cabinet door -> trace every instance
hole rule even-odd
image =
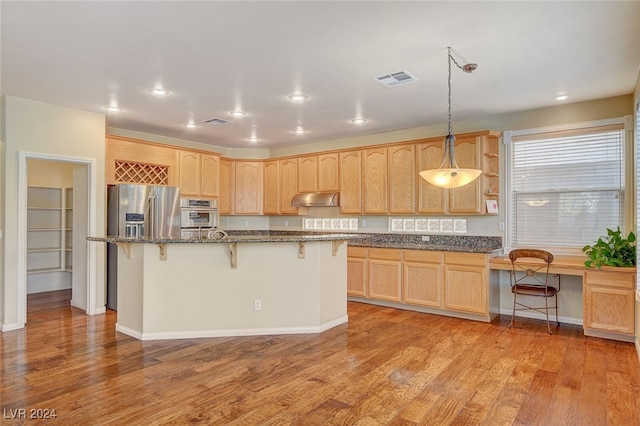
[[[585,329],[589,329],[631,335],[635,334],[635,293],[636,277],[635,273],[612,270],[586,270],[584,274],[584,310],[583,317]]]
[[[201,165],[200,188],[200,195],[206,197],[219,197],[219,180],[220,156],[216,155],[201,153]]]
[[[340,187],[339,184],[339,170],[338,172],[339,157],[338,153],[330,153],[318,155],[318,191],[325,192],[334,191],[338,191]]]
[[[402,297],[401,291],[402,283],[401,250],[393,249],[378,249],[370,248],[368,251],[367,269],[368,283],[368,296],[373,299],[400,302]]]
[[[352,296],[367,297],[367,271],[366,248],[356,247],[347,247],[347,294]]]
[[[488,314],[488,284],[487,269],[483,267],[473,266],[444,264],[444,308],[451,310],[465,312],[480,314]]]
[[[405,303],[436,308],[442,308],[442,269],[441,262],[442,256],[440,252],[436,252],[417,250],[404,250],[403,275],[403,284],[402,301]]]
[[[279,179],[280,169],[278,160],[272,161],[265,161],[264,166],[264,214],[280,214],[280,188]]]
[[[187,195],[196,196],[200,195],[200,176],[201,172],[200,154],[192,151],[180,151],[180,162],[179,160],[180,168],[180,188],[181,195]]]
[[[235,161],[235,214],[240,215],[253,215],[262,213],[263,199],[263,166],[261,162],[255,162]]]
[[[368,214],[387,214],[387,152],[386,148],[376,148],[374,149],[368,149],[363,151],[363,213]]]
[[[143,141],[108,135],[106,139],[105,160],[106,184],[130,183],[180,186],[179,162],[180,150],[172,147],[154,144]]]
[[[584,297],[584,328],[624,334],[633,335],[635,331],[634,327],[635,317],[635,291],[624,289],[608,287],[586,285]]]
[[[447,198],[447,189],[436,187],[423,179],[416,173],[418,192],[417,209],[418,213],[444,214],[446,210]],[[443,141],[434,141],[436,140],[422,143],[417,146],[417,172],[424,170],[436,169],[440,166],[443,156]]]
[[[415,144],[388,147],[388,188],[389,194],[388,213],[393,214],[415,214],[415,187],[416,177],[415,166],[416,162],[415,149]]]
[[[297,191],[301,193],[316,192],[318,187],[317,183],[318,169],[317,156],[307,156],[298,158],[298,184]]]
[[[280,211],[284,214],[297,214],[298,210],[297,207],[291,207],[291,199],[298,193],[297,183],[298,181],[298,164],[297,159],[287,159],[285,160],[280,160]]]
[[[234,189],[235,185],[234,180],[234,164],[231,160],[221,159],[220,161],[219,180],[220,188],[219,201],[218,199],[219,214],[229,215],[233,214],[233,201],[235,197],[235,193]]]
[[[340,211],[344,214],[358,214],[362,212],[362,178],[361,151],[354,151],[342,152],[339,154],[340,176]]]
[[[479,178],[464,186],[458,188],[450,189],[449,198],[449,213],[482,213],[481,205],[483,201],[480,191],[482,178]],[[480,144],[477,137],[465,138],[456,140],[454,147],[456,160],[459,167],[477,169],[481,167],[479,152]]]

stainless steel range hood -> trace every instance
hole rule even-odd
[[[313,192],[311,193],[301,193],[296,195],[292,198],[291,205],[293,207],[334,207],[339,206],[339,192]]]

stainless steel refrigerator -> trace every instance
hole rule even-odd
[[[180,189],[176,187],[128,184],[120,184],[110,188],[108,194],[107,235],[134,238],[180,238],[181,234],[180,211]],[[108,244],[107,255],[107,307],[117,311],[117,263],[118,247],[114,244]]]

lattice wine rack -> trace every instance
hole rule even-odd
[[[169,166],[164,166],[132,162],[122,161],[115,161],[115,181],[121,183],[134,183],[160,185],[169,185]]]

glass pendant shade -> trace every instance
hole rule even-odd
[[[445,137],[444,146],[444,157],[439,169],[424,170],[419,172],[419,175],[425,180],[435,186],[445,188],[455,188],[467,185],[479,177],[482,171],[477,169],[463,169],[459,168],[455,160],[454,153],[454,148],[455,136],[449,134]]]

